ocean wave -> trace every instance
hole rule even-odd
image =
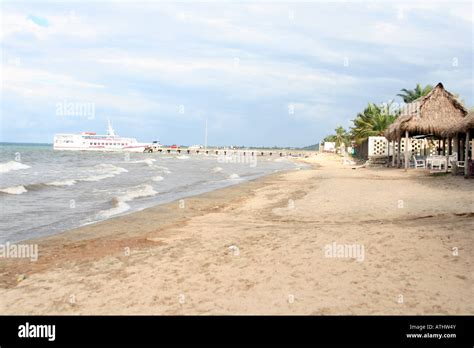
[[[140,160],[127,162],[127,163],[138,164],[140,163],[144,163],[151,167],[152,165],[153,167],[153,163],[156,162],[156,159],[148,158],[146,159]]]
[[[22,194],[27,192],[27,190],[24,186],[20,185],[16,186],[0,189],[0,192],[8,194],[12,194],[17,195]]]
[[[16,161],[8,161],[10,162],[0,163],[0,173],[7,173],[14,170],[18,170],[32,168],[29,166]]]
[[[240,177],[238,174],[234,173],[230,175],[229,174],[228,179],[239,179]]]
[[[217,173],[222,171],[223,169],[220,167],[215,167],[211,170],[215,173]]]
[[[68,179],[70,180],[56,181],[50,182],[45,184],[45,185],[50,186],[72,186],[76,184],[77,182],[77,181],[73,179]]]
[[[162,166],[155,166],[157,165],[153,166],[153,168],[158,170],[160,173],[169,174],[172,172],[169,169],[169,168]]]
[[[0,189],[0,192],[11,194],[20,194],[25,193],[29,191],[33,191],[43,189],[52,186],[60,187],[63,186],[72,186],[79,182],[96,182],[107,178],[111,178],[124,172],[128,172],[126,169],[108,164],[101,164],[94,167],[95,174],[85,177],[73,179],[57,180],[49,182],[43,183],[34,183],[25,185],[15,186],[3,189]]]
[[[162,181],[165,179],[161,176],[157,176],[151,179],[154,181]]]
[[[153,196],[158,194],[151,185],[140,185],[130,189],[123,195],[116,197],[112,198],[112,208],[107,210],[100,211],[97,215],[100,218],[106,218],[129,211],[130,207],[127,203],[134,200],[134,199]]]
[[[111,178],[122,173],[127,172],[129,171],[124,168],[120,167],[119,167],[109,164],[101,164],[94,166],[95,170],[96,174],[83,178],[77,179],[77,181],[84,181],[88,182],[93,181],[99,181],[107,178]]]
[[[185,155],[180,155],[175,157],[177,158],[175,159],[189,159],[189,156]]]

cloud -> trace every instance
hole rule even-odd
[[[472,105],[473,101],[472,84],[472,3],[404,1],[377,2],[350,1],[336,3],[318,2],[276,3],[173,3],[89,2],[85,4],[62,2],[53,4],[3,3],[1,40],[4,47],[2,65],[2,110],[7,118],[3,133],[27,142],[31,134],[27,125],[35,123],[47,141],[57,129],[50,114],[54,103],[63,100],[95,102],[98,114],[118,118],[118,126],[151,138],[158,132],[178,143],[201,142],[202,120],[209,118],[214,141],[241,143],[306,145],[325,135],[339,124],[346,125],[369,101],[382,102],[393,98],[401,88],[413,88],[416,83],[434,84],[440,81]],[[76,131],[77,123],[61,124],[71,131]],[[295,113],[288,114],[289,103],[295,104]],[[22,114],[22,123],[15,125],[14,120]],[[179,114],[179,105],[185,105],[185,114]],[[454,57],[459,64],[453,68]],[[95,126],[102,127],[99,119]]]

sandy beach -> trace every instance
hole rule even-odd
[[[426,171],[377,168],[353,168],[341,165],[341,157],[321,154],[304,160],[313,168],[275,174],[246,183],[185,199],[183,204],[173,202],[45,238],[29,241],[40,245],[38,262],[22,259],[0,259],[0,314],[201,314],[302,314],[321,315],[344,314],[474,314],[473,294],[474,226],[474,186],[472,180],[450,176],[430,176]],[[357,245],[364,248],[363,258],[327,256],[327,245]]]

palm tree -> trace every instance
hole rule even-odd
[[[330,135],[326,136],[323,140],[323,142],[335,142],[336,138],[336,136],[334,135]]]
[[[426,85],[424,88],[419,84],[417,84],[414,90],[411,90],[403,89],[400,91],[404,93],[397,94],[397,96],[401,96],[405,103],[409,103],[419,98],[428,94],[433,88],[434,87],[430,85]]]
[[[370,136],[381,136],[389,125],[394,122],[397,116],[391,113],[391,102],[384,106],[378,106],[373,103],[368,103],[368,105],[363,112],[359,113],[353,121],[354,125],[351,129],[351,132],[357,143],[361,143]]]
[[[341,126],[340,126],[335,129],[335,139],[336,147],[339,148],[342,144],[347,145],[349,140],[348,135],[348,134],[345,129]]]
[[[334,142],[336,147],[340,147],[342,143],[343,144],[347,146],[350,142],[350,134],[341,126],[340,126],[335,129],[335,134],[333,134],[326,136],[323,140],[323,142]]]

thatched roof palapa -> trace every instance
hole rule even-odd
[[[406,130],[411,136],[416,135],[431,134],[439,136],[454,124],[463,119],[467,113],[467,111],[454,95],[444,89],[442,83],[438,83],[429,94],[407,104],[402,112],[395,122],[385,131],[385,135],[388,140],[394,140],[404,136]]]
[[[384,134],[385,136],[389,141],[396,140],[399,138],[399,129],[400,117],[399,117],[385,130]]]
[[[443,130],[442,135],[445,137],[453,137],[458,133],[465,133],[469,129],[474,129],[474,111],[470,111],[463,119],[459,120],[444,131]]]

